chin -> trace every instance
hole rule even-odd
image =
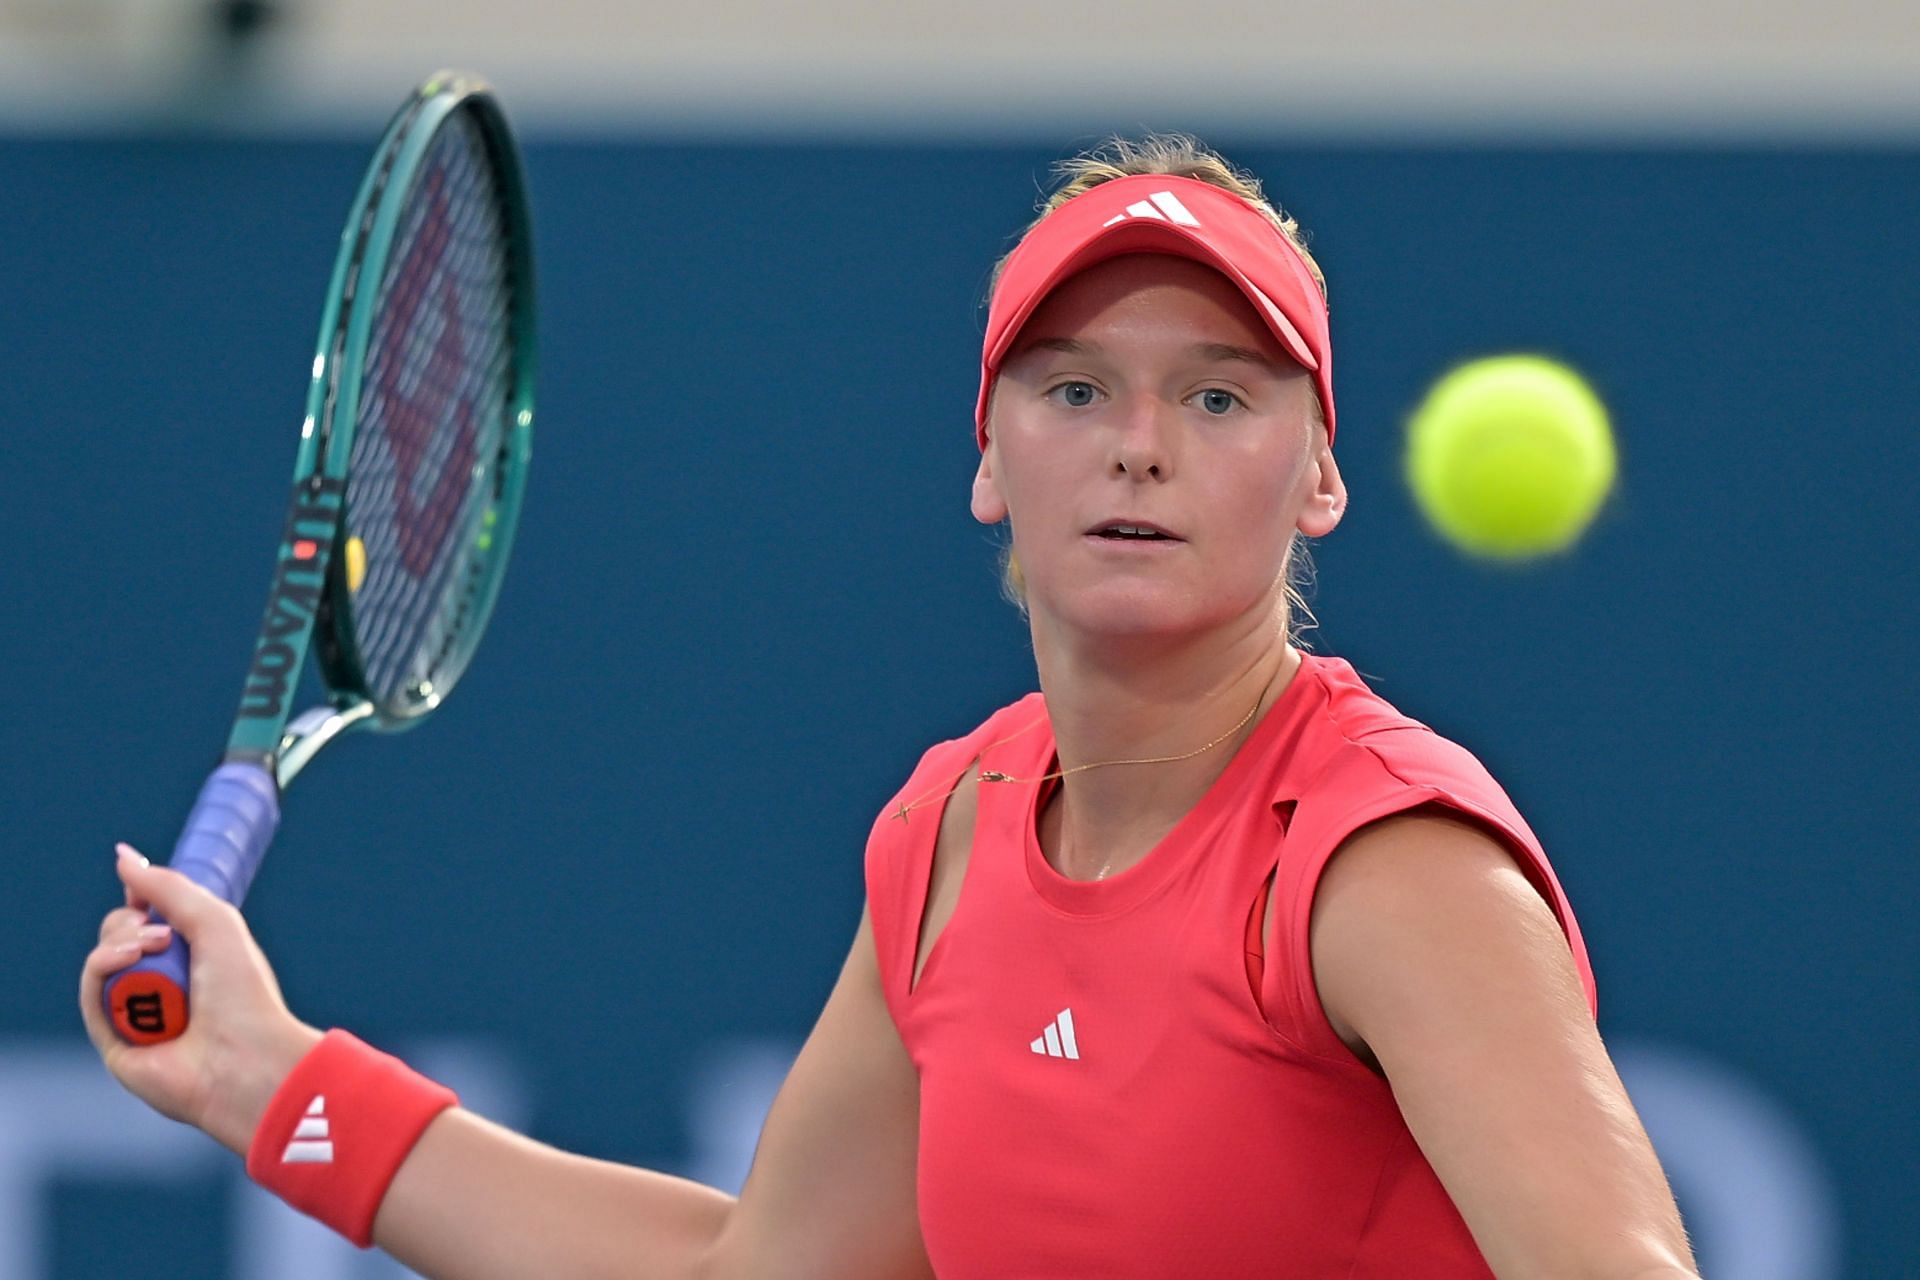
[[[1075,591],[1037,603],[1065,629],[1088,636],[1124,640],[1174,639],[1199,633],[1230,620],[1238,611],[1217,602],[1197,598],[1189,591],[1158,583],[1114,582]]]

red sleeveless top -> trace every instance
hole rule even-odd
[[[942,1279],[1086,1276],[1151,1278],[1269,1276],[1410,1280],[1491,1276],[1454,1206],[1407,1130],[1388,1085],[1351,1055],[1322,1014],[1310,966],[1307,926],[1314,888],[1330,854],[1360,825],[1421,804],[1447,805],[1499,837],[1556,911],[1592,1004],[1593,978],[1575,920],[1535,836],[1475,757],[1380,700],[1341,659],[1306,655],[1297,674],[1201,801],[1142,862],[1102,882],[1069,881],[1047,864],[1034,833],[1038,784],[981,782],[974,842],[957,905],[914,986],[911,977],[943,794],[970,763],[1025,779],[1053,767],[1054,740],[1038,693],[1000,711],[967,737],[933,747],[874,827],[866,858],[870,911],[886,1000],[920,1080],[918,1214],[929,1258]],[[1273,936],[1263,941],[1258,926],[1268,891],[1275,897]]]

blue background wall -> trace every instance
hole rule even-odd
[[[1305,220],[1331,281],[1349,519],[1319,549],[1316,649],[1348,657],[1402,708],[1476,749],[1543,836],[1586,928],[1599,975],[1603,1032],[1702,1052],[1771,1096],[1811,1138],[1841,1197],[1849,1276],[1907,1275],[1920,1246],[1913,1205],[1918,810],[1913,746],[1919,301],[1910,237],[1920,208],[1920,155],[1909,151],[1414,151],[1291,148],[1215,138]],[[542,406],[527,516],[494,629],[459,695],[417,734],[348,742],[301,778],[249,913],[299,1014],[386,1042],[418,1033],[472,1036],[505,1046],[525,1071],[538,1137],[612,1158],[673,1163],[686,1146],[682,1084],[717,1038],[805,1034],[857,921],[864,831],[923,748],[1033,686],[1023,625],[996,597],[993,536],[966,515],[979,306],[990,263],[1025,221],[1051,153],[1027,150],[532,143],[543,299]],[[99,913],[113,902],[112,841],[163,853],[224,737],[266,586],[324,280],[366,145],[145,140],[0,142],[0,347],[6,748],[1,775],[13,977],[0,987],[0,1033],[16,1044],[79,1041],[72,982]],[[1466,564],[1424,533],[1397,477],[1400,422],[1427,382],[1457,357],[1513,348],[1551,351],[1589,370],[1618,417],[1623,486],[1575,555],[1520,572]],[[139,1197],[70,1178],[48,1193],[60,1277],[120,1274],[130,1240],[174,1241],[180,1275],[225,1275],[210,1189]]]

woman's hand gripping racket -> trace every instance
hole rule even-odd
[[[445,71],[422,84],[389,125],[352,207],[325,303],[286,527],[261,631],[223,762],[206,781],[169,864],[231,904],[240,904],[279,822],[279,792],[321,747],[349,728],[408,728],[441,703],[467,666],[494,604],[515,528],[531,441],[535,312],[529,211],[518,153],[491,87],[472,75]],[[121,1038],[136,1044],[172,1040],[189,1024],[187,946],[176,932],[169,947],[114,975],[103,987],[105,1010]],[[308,648],[315,637],[327,700],[288,722]]]

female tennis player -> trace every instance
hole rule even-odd
[[[738,1199],[673,1177],[568,1155],[504,1131],[459,1108],[448,1092],[339,1030],[323,1034],[292,1017],[238,913],[127,849],[118,862],[129,905],[108,915],[82,975],[81,1011],[110,1070],[150,1104],[246,1154],[250,1174],[320,1219],[434,1277],[740,1276],[1497,1277],[1675,1280],[1695,1273],[1672,1194],[1594,1027],[1594,984],[1577,924],[1537,839],[1476,759],[1378,699],[1344,662],[1300,650],[1290,589],[1302,538],[1330,534],[1343,515],[1324,283],[1291,224],[1218,157],[1176,138],[1083,156],[997,274],[983,351],[973,515],[1010,526],[1009,580],[1030,625],[1041,690],[928,753],[875,824],[867,853],[868,904],[837,985],[769,1115],[752,1171]],[[145,920],[152,903],[192,944],[194,1022],[177,1042],[136,1049],[116,1041],[98,1010],[101,980],[168,936]]]

